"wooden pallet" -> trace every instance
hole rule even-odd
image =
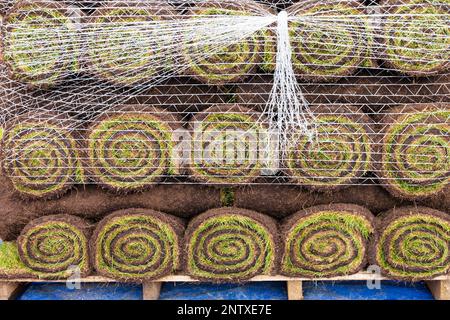
[[[388,280],[389,279],[376,274],[366,272],[362,272],[352,275],[319,279],[296,278],[281,276],[256,276],[249,281],[261,282],[262,281],[282,281],[287,283],[288,300],[303,300],[303,294],[302,283],[308,281],[376,281]],[[6,300],[13,299],[31,282],[46,282],[63,283],[67,280],[45,280],[25,279],[16,279],[0,280],[0,300]],[[143,283],[143,300],[156,300],[159,298],[161,286],[163,282],[199,282],[189,276],[181,275],[172,275],[151,282]],[[450,300],[450,276],[442,276],[426,282],[435,299],[440,300]],[[79,280],[83,283],[113,283],[118,281],[113,279],[97,276],[90,276]]]

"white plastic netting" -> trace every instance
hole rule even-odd
[[[27,198],[47,198],[60,195],[76,184],[94,184],[119,192],[141,190],[155,184],[190,183],[233,185],[272,183],[292,184],[320,190],[330,190],[356,184],[380,184],[395,195],[409,199],[429,197],[448,191],[450,178],[450,98],[449,94],[450,40],[450,2],[446,0],[394,0],[366,3],[348,0],[280,1],[102,1],[43,1],[20,0],[5,2],[2,7],[1,53],[0,123],[3,135],[1,150],[2,171],[19,193]]]

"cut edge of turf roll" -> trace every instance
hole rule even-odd
[[[195,217],[189,222],[185,235],[185,255],[186,273],[195,279],[218,283],[225,282],[237,282],[246,281],[258,275],[275,275],[278,269],[278,250],[279,244],[278,225],[273,218],[253,211],[234,207],[209,210]]]
[[[316,137],[312,140],[305,134],[293,134],[294,140],[283,162],[284,171],[290,178],[294,182],[314,190],[329,191],[346,187],[359,181],[366,173],[372,169],[374,153],[373,142],[375,134],[373,121],[356,106],[346,105],[318,105],[310,108],[312,118],[317,130]]]
[[[254,110],[235,104],[223,104],[213,106],[195,115],[189,122],[192,140],[190,156],[191,160],[187,169],[191,179],[202,182],[219,185],[230,185],[250,183],[262,176],[262,170],[267,166],[269,160],[264,152],[264,146],[267,136],[267,127],[262,114]]]
[[[73,185],[84,181],[84,173],[79,154],[80,150],[78,133],[74,128],[74,120],[63,114],[48,112],[30,112],[7,121],[5,125],[1,142],[1,162],[4,174],[8,179],[17,193],[24,199],[48,199],[60,196],[70,189]]]
[[[45,279],[65,279],[74,276],[85,277],[91,273],[91,263],[89,257],[89,241],[92,230],[92,225],[84,219],[69,215],[61,214],[59,215],[50,215],[35,219],[25,226],[17,240],[18,251],[20,259],[30,272],[34,276]]]
[[[417,104],[405,105],[392,108],[381,120],[382,126],[378,148],[375,172],[379,178],[382,185],[395,197],[410,200],[421,200],[435,197],[450,191],[450,164],[449,160],[450,154],[450,105],[445,103]]]
[[[377,220],[378,235],[371,245],[370,256],[371,264],[379,266],[383,275],[396,280],[415,281],[432,279],[438,276],[448,274],[450,267],[450,217],[446,213],[426,207],[416,206],[408,206],[393,209],[383,213]]]
[[[369,243],[375,232],[374,217],[370,211],[361,206],[343,203],[315,206],[300,211],[283,220],[280,227],[284,246],[281,254],[280,273],[287,276],[297,276],[309,278],[324,278],[354,274],[362,270],[367,262]]]
[[[0,279],[24,278],[28,278],[33,276],[31,271],[24,265],[20,258],[16,242],[12,241],[5,242],[0,242]]]
[[[117,107],[112,109],[93,120],[86,133],[84,165],[90,179],[101,186],[109,190],[124,193],[146,189],[155,183],[160,181],[167,175],[179,175],[180,163],[179,155],[175,151],[174,131],[182,128],[180,119],[173,113],[151,106],[134,106],[130,105]]]
[[[90,253],[94,268],[100,275],[127,282],[140,282],[157,279],[174,274],[183,268],[182,242],[185,225],[183,220],[171,215],[148,209],[131,208],[117,211],[109,215],[98,224],[93,234],[90,244]]]

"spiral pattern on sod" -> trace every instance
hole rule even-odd
[[[256,32],[247,38],[234,42],[226,47],[215,44],[206,44],[202,39],[189,37],[185,42],[183,46],[183,54],[184,64],[186,67],[185,74],[195,78],[203,83],[219,85],[243,81],[249,75],[253,74],[258,66],[269,69],[274,69],[275,50],[275,46],[274,42],[268,41],[273,35],[268,28]],[[188,19],[197,19],[214,16],[256,16],[270,13],[264,7],[254,3],[244,2],[237,4],[238,3],[212,2],[199,3],[187,13],[189,15]],[[272,52],[265,52],[267,50]]]
[[[36,1],[24,0],[17,3],[7,15],[3,22],[3,57],[13,79],[35,86],[47,87],[55,84],[71,72],[75,72],[78,68],[79,42],[80,44],[79,26],[76,21],[76,12],[60,2],[52,1]]]
[[[365,12],[358,1],[320,1],[294,4],[287,10],[290,16],[305,17],[300,20],[293,19],[289,24],[290,39],[293,52],[292,61],[296,74],[303,79],[309,81],[327,81],[336,80],[340,77],[352,74],[367,59],[367,35],[368,19],[364,18]]]
[[[311,278],[319,278],[346,275],[356,273],[363,268],[367,260],[367,247],[369,239],[374,233],[373,215],[367,210],[359,206],[348,204],[334,204],[312,207],[301,211],[287,218],[282,225],[282,235],[285,242],[281,264],[281,273],[288,276],[299,276]]]
[[[385,13],[382,25],[382,30],[383,34],[380,38],[383,50],[382,56],[388,66],[405,74],[415,76],[424,76],[444,72],[450,67],[450,26],[448,22],[450,11],[450,1],[446,0],[388,0],[382,3]]]
[[[115,212],[108,216],[100,222],[95,231],[91,243],[91,253],[95,269],[102,275],[125,281],[137,282],[155,279],[175,273],[180,268],[181,258],[180,241],[184,231],[184,225],[181,220],[172,216],[151,210],[145,209],[128,209]]]
[[[104,187],[114,191],[130,191],[144,188],[161,179],[164,175],[177,173],[176,159],[172,159],[172,152],[174,145],[173,132],[180,124],[174,115],[154,107],[142,107],[138,110],[126,107],[122,108],[119,107],[115,110],[108,111],[95,120],[88,131],[87,142],[88,162],[86,166],[91,179]]]
[[[213,106],[194,116],[190,123],[192,134],[192,140],[191,163],[189,168],[192,178],[202,182],[222,184],[235,184],[252,182],[259,176],[264,165],[262,155],[262,142],[266,129],[259,121],[261,115],[254,111],[234,104]]]
[[[380,176],[382,184],[395,196],[411,200],[429,197],[448,190],[450,179],[450,107],[445,104],[417,105],[397,106],[382,120],[385,125],[383,140],[380,145],[380,161],[377,161],[379,167],[376,173]]]
[[[113,2],[106,4],[95,11],[88,23],[87,38],[88,69],[99,77],[120,85],[131,85],[141,83],[147,83],[170,66],[169,54],[164,52],[170,41],[166,43],[158,43],[163,37],[155,33],[164,32],[164,28],[154,28],[155,24],[170,19],[173,14],[168,7],[157,3],[141,3]]]
[[[372,152],[372,140],[373,130],[370,118],[353,106],[322,106],[311,107],[311,111],[314,116],[313,120],[316,126],[316,135],[313,139],[303,134],[294,135],[294,140],[286,158],[286,171],[293,181],[314,189],[333,189],[357,182],[365,172],[371,169]]]
[[[61,278],[66,278],[70,276],[75,272],[81,276],[85,276],[89,274],[91,270],[89,258],[89,240],[91,233],[90,224],[84,220],[80,218],[68,215],[54,215],[36,219],[30,222],[22,231],[17,241],[19,254],[21,259],[25,266],[31,270],[32,274],[42,278],[54,279]]]
[[[197,279],[216,282],[236,281],[247,280],[257,275],[268,275],[276,272],[277,262],[276,250],[277,242],[277,223],[271,218],[252,211],[235,208],[221,208],[208,211],[194,218],[188,225],[185,236],[187,260],[187,271],[189,275]]]
[[[380,266],[383,274],[394,279],[413,280],[430,279],[440,275],[447,274],[450,268],[450,220],[447,214],[431,209],[423,207],[405,207],[398,208],[384,214],[380,220],[379,235],[373,246],[372,258],[374,264]]]
[[[79,148],[74,132],[71,128],[71,121],[63,116],[54,114],[38,114],[31,113],[26,115],[20,116],[6,124],[2,142],[2,158],[3,172],[10,179],[15,190],[24,197],[29,198],[44,199],[59,196],[69,189],[83,175],[79,163]]]

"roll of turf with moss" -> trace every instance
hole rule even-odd
[[[170,215],[147,209],[126,209],[110,214],[98,224],[91,241],[91,253],[94,266],[99,274],[123,281],[139,282],[156,279],[173,274],[181,268],[181,243],[184,230],[184,224],[182,220]]]
[[[241,82],[249,75],[254,74],[258,67],[269,70],[274,68],[276,48],[273,31],[264,28],[250,35],[246,38],[233,41],[230,45],[225,47],[221,42],[207,41],[201,40],[202,32],[193,36],[190,32],[185,38],[182,50],[185,69],[184,73],[204,83],[218,85]],[[200,2],[186,12],[186,18],[191,20],[221,18],[233,15],[239,22],[239,16],[254,17],[270,15],[271,11],[263,5],[250,1],[231,2],[212,1]],[[205,21],[206,25],[211,22]]]
[[[4,18],[3,25],[3,49],[4,61],[8,67],[12,79],[34,86],[40,86],[45,87],[53,85],[59,82],[70,74],[78,70],[80,37],[80,26],[79,21],[81,14],[78,10],[71,8],[59,1],[46,1],[25,0],[17,2]]]
[[[429,279],[448,273],[450,268],[450,219],[448,214],[425,207],[404,207],[396,208],[381,215],[378,221],[378,236],[372,247],[371,258],[371,263],[379,266],[383,275],[394,279],[411,281]]]
[[[446,104],[413,104],[393,108],[383,119],[382,139],[379,145],[379,156],[377,173],[382,184],[396,197],[413,200],[436,196],[441,193],[448,193],[450,178],[450,106]]]
[[[381,34],[379,38],[381,49],[381,56],[388,67],[412,76],[425,76],[448,71],[450,66],[450,27],[448,22],[450,14],[450,0],[385,0],[380,3],[383,13]]]
[[[66,278],[72,275],[86,276],[90,274],[91,270],[91,265],[89,259],[89,241],[91,233],[91,224],[80,218],[68,215],[52,215],[39,218],[32,221],[23,229],[17,240],[19,255],[25,266],[31,270],[33,274],[41,278],[53,279]]]
[[[284,244],[280,269],[282,274],[289,276],[298,276],[312,278],[320,278],[347,275],[356,273],[364,267],[367,261],[368,244],[375,231],[373,215],[365,208],[350,204],[332,204],[312,207],[298,212],[285,219],[280,227]]]
[[[163,26],[155,29],[155,25],[171,19],[174,15],[169,6],[162,3],[153,2],[123,1],[116,1],[107,3],[94,12],[87,23],[87,60],[88,70],[100,78],[117,84],[126,85],[144,84],[150,82],[161,73],[168,70],[170,66],[170,52],[166,52],[171,40],[166,40],[171,34],[167,31],[174,26],[167,25],[165,32]],[[163,36],[156,34],[164,31],[167,35]]]
[[[190,122],[190,129],[192,133],[191,163],[188,167],[192,178],[199,181],[217,184],[239,184],[252,182],[261,175],[261,171],[265,164],[262,155],[264,139],[266,129],[261,119],[262,115],[250,109],[234,104],[224,104],[211,107],[200,113],[196,114]]]
[[[180,128],[180,122],[173,114],[151,106],[129,107],[124,107],[118,107],[103,114],[93,121],[87,132],[86,147],[87,152],[86,169],[91,179],[100,185],[111,190],[124,192],[129,191],[143,189],[160,180],[166,175],[177,173],[176,159],[171,156],[174,146],[173,131]]]
[[[63,114],[47,113],[38,114],[34,112],[13,119],[6,124],[2,142],[2,159],[3,171],[11,182],[15,190],[23,197],[29,199],[46,199],[59,196],[66,192],[73,184],[80,182],[83,176],[79,161],[79,147],[74,129],[74,122]]]
[[[277,223],[271,218],[256,212],[237,208],[221,208],[210,210],[192,219],[188,225],[185,236],[187,273],[194,278],[207,281],[218,282],[227,282],[244,281],[258,275],[271,275],[277,271],[278,260],[277,255],[278,242]]]
[[[293,52],[292,61],[296,74],[303,79],[309,81],[329,81],[336,80],[341,77],[350,75],[361,65],[365,62],[368,54],[367,44],[369,40],[367,36],[369,21],[365,16],[364,6],[360,2],[351,0],[345,1],[315,1],[301,2],[288,8],[287,13],[293,17],[289,23],[290,39]]]
[[[304,134],[294,135],[294,141],[290,147],[285,162],[286,172],[294,182],[315,189],[329,190],[347,186],[358,182],[366,172],[371,169],[373,153],[372,149],[373,145],[372,141],[374,133],[371,119],[356,107],[344,105],[335,106],[331,105],[320,105],[311,108],[317,136],[311,138]]]

